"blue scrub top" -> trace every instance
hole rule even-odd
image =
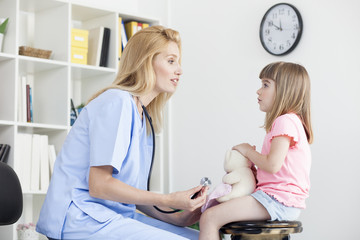
[[[117,89],[109,89],[90,102],[82,111],[68,135],[56,160],[52,177],[45,201],[42,207],[36,229],[40,233],[52,238],[60,239],[67,211],[70,204],[74,204],[83,212],[99,222],[104,222],[119,214],[125,217],[132,217],[136,208],[135,204],[127,204],[95,198],[89,196],[89,171],[91,166],[98,166],[111,165],[113,169],[113,177],[133,187],[146,190],[148,177],[151,161],[153,141],[151,136],[147,136],[145,115],[141,121],[135,102],[130,93]]]

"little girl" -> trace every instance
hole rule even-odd
[[[219,240],[219,230],[224,224],[235,221],[274,220],[294,220],[298,218],[301,210],[305,208],[305,200],[309,194],[310,183],[309,176],[311,161],[311,154],[309,145],[313,140],[313,134],[311,125],[310,102],[310,80],[306,69],[298,64],[283,62],[276,62],[268,65],[262,70],[259,76],[263,86],[257,91],[260,110],[266,113],[264,128],[266,132],[261,153],[257,152],[254,146],[245,143],[234,146],[233,149],[238,151],[246,157],[257,166],[257,186],[254,192],[249,196],[233,199],[208,209],[202,215],[200,221],[200,240]]]

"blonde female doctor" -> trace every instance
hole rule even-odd
[[[206,190],[199,186],[189,190],[165,194],[160,194],[147,191],[147,184],[151,160],[153,142],[142,106],[143,104],[151,116],[155,131],[159,132],[162,125],[162,114],[165,103],[176,90],[182,71],[180,64],[181,54],[181,46],[179,32],[159,26],[154,26],[139,31],[129,40],[121,58],[118,76],[112,85],[95,94],[82,111],[68,135],[56,160],[50,186],[37,223],[37,231],[45,235],[50,239],[120,239],[152,239],[157,240],[198,239],[198,232],[184,227],[195,223],[200,217],[199,208],[206,202]],[[174,214],[166,214],[156,211],[153,205],[161,207],[170,207],[185,210]],[[202,189],[203,195],[191,200],[192,195]],[[137,213],[136,208],[147,215]]]

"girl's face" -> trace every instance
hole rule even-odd
[[[272,109],[275,98],[276,91],[275,84],[276,84],[275,81],[274,81],[270,79],[264,78],[265,79],[261,79],[262,83],[262,87],[261,88],[257,90],[259,107],[261,111],[266,112],[270,112],[271,108]]]
[[[171,41],[165,49],[165,50],[160,53],[156,55],[153,61],[153,66],[156,76],[156,80],[155,91],[159,93],[163,92],[170,93],[175,92],[180,76],[182,73],[182,69],[180,65],[179,60],[180,54],[179,49],[176,43]]]

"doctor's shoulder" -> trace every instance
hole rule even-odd
[[[130,93],[126,91],[124,91],[120,89],[108,89],[99,95],[87,104],[85,108],[86,108],[90,115],[95,114],[105,114],[109,111],[117,111],[122,110],[131,109],[132,103],[132,97]]]

